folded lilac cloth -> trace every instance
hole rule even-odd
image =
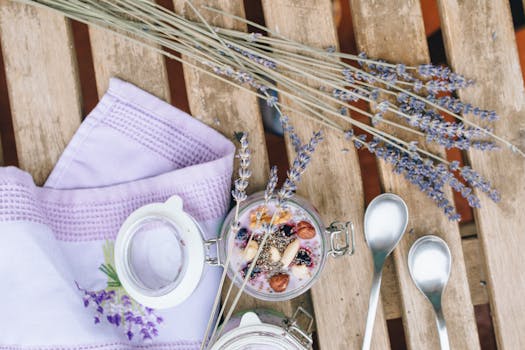
[[[123,222],[132,211],[148,203],[162,202],[175,193],[183,198],[185,210],[199,222],[208,238],[216,237],[220,223],[228,208],[234,150],[232,143],[215,131],[170,105],[126,82],[112,78],[108,91],[82,124],[55,167],[44,187],[35,186],[30,175],[14,167],[0,168],[0,311],[0,349],[18,350],[33,349],[169,349],[186,350],[198,348],[210,313],[221,270],[206,266],[202,281],[190,299],[175,308],[154,311],[164,320],[157,328],[159,335],[152,340],[144,341],[139,333],[130,340],[122,329],[104,320],[95,325],[94,310],[83,305],[83,294],[75,283],[88,290],[98,291],[106,287],[107,277],[97,269],[104,260],[103,247],[107,240],[113,240]]]

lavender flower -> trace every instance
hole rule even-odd
[[[277,66],[274,61],[269,60],[257,55],[255,55],[247,51],[242,49],[239,47],[228,44],[226,46],[231,49],[239,53],[245,57],[256,63],[265,67],[266,68],[276,70]]]
[[[301,147],[288,173],[288,176],[278,193],[278,200],[280,204],[284,203],[288,199],[296,192],[296,185],[300,180],[301,176],[304,172],[311,159],[311,156],[315,150],[319,142],[322,141],[322,133],[320,132],[315,132],[309,142]]]
[[[157,327],[163,323],[163,318],[155,314],[154,310],[143,306],[135,301],[125,294],[119,289],[115,289],[95,291],[88,291],[75,282],[78,288],[83,294],[82,298],[85,308],[91,308],[94,312],[93,320],[95,324],[100,324],[103,320],[122,330],[129,340],[138,339],[146,340],[155,337],[159,334]]]
[[[246,190],[249,183],[249,179],[252,173],[249,167],[250,165],[251,153],[249,149],[248,139],[246,133],[242,133],[240,139],[240,147],[236,156],[239,160],[239,172],[238,170],[239,177],[235,181],[235,185],[232,191],[232,195],[236,202],[241,202],[247,199]]]
[[[264,197],[265,203],[268,203],[275,191],[276,186],[278,181],[277,171],[277,167],[273,166],[270,171],[269,180],[266,187],[264,194]]]
[[[302,143],[299,137],[296,133],[294,127],[290,124],[288,116],[280,114],[280,121],[283,128],[284,133],[288,135],[293,146],[296,152],[299,152],[300,146],[301,148]]]
[[[478,188],[489,195],[489,197],[495,201],[499,201],[499,193],[491,187],[489,182],[482,178],[480,174],[475,172],[468,166],[460,167],[457,161],[451,162],[449,169],[442,163],[436,165],[431,159],[424,159],[413,153],[413,149],[417,147],[414,143],[410,144],[409,150],[405,152],[394,146],[385,144],[377,138],[373,138],[368,142],[366,135],[362,134],[357,136],[352,136],[357,148],[365,147],[373,154],[377,157],[393,165],[395,173],[403,175],[408,181],[416,186],[431,199],[436,202],[437,206],[442,209],[449,219],[455,221],[461,219],[455,210],[453,204],[445,197],[444,188],[447,184],[455,191],[461,194],[468,202],[471,207],[480,208],[480,202],[478,197],[472,193],[472,189],[466,186],[453,175],[452,171],[459,171],[460,177],[473,187]]]

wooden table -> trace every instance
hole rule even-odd
[[[439,345],[431,308],[410,280],[406,263],[407,253],[411,243],[421,235],[433,233],[448,241],[454,261],[450,284],[445,293],[444,305],[452,349],[480,349],[473,306],[489,301],[499,349],[525,349],[525,273],[521,272],[525,264],[525,212],[525,161],[507,151],[486,155],[473,150],[467,154],[467,161],[489,178],[502,193],[503,200],[498,206],[481,196],[483,208],[475,211],[476,235],[463,238],[459,226],[448,221],[428,199],[399,177],[393,175],[387,165],[379,163],[381,185],[385,191],[397,193],[407,201],[411,215],[408,231],[387,267],[374,334],[373,349],[387,349],[391,346],[385,320],[402,317],[408,346],[412,349],[437,349]],[[78,62],[83,63],[86,57],[76,57],[71,32],[71,22],[60,15],[4,0],[0,0],[0,36],[17,153],[20,167],[30,172],[38,183],[42,183],[81,121],[82,94],[91,93],[80,89]],[[364,203],[361,172],[356,152],[340,153],[348,144],[340,136],[326,130],[326,137],[299,189],[300,194],[311,199],[327,221],[351,218],[357,223],[357,254],[338,261],[329,261],[321,279],[308,294],[290,302],[271,305],[244,298],[241,306],[264,305],[290,313],[298,304],[314,309],[318,346],[322,349],[358,349],[362,340],[367,309],[372,263],[361,232]],[[498,112],[502,117],[495,127],[498,134],[525,148],[525,95],[508,2],[503,0],[438,0],[448,63],[457,71],[476,80],[477,84],[460,94],[464,100]],[[354,29],[359,49],[367,52],[369,56],[412,64],[428,62],[429,56],[420,5],[417,0],[350,0]],[[250,190],[262,189],[268,175],[269,163],[257,99],[250,94],[219,82],[188,67],[183,67],[191,113],[230,137],[234,129],[250,132],[253,153],[254,175]],[[165,59],[153,50],[140,47],[108,32],[90,28],[91,49],[99,96],[105,92],[110,76],[118,76],[166,100],[171,99]],[[319,47],[338,44],[330,0],[261,0],[267,25],[290,38]],[[243,2],[239,0],[197,0],[239,15],[244,16]],[[291,119],[302,136],[308,135],[319,126],[292,115]],[[214,24],[244,30],[243,25],[216,16],[209,18]],[[182,0],[174,0],[175,9],[181,13],[188,12]],[[432,147],[433,151],[443,154],[444,149]]]

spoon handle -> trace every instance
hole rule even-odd
[[[450,350],[449,340],[444,315],[441,307],[440,307],[434,311],[436,311],[436,320],[441,348],[441,350]]]
[[[362,350],[369,350],[371,346],[372,335],[373,331],[376,314],[378,304],[382,273],[382,269],[374,269],[374,273],[372,281],[372,285],[370,295],[368,313],[365,331],[363,341]]]

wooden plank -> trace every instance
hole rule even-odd
[[[487,304],[489,301],[486,283],[486,275],[484,269],[481,246],[478,238],[471,238],[467,239],[462,239],[462,244],[467,272],[469,286],[473,304],[478,305]],[[400,294],[394,267],[392,263],[388,262],[384,271],[382,296],[385,315],[387,319],[395,319],[402,317],[400,301]]]
[[[361,175],[357,155],[354,149],[346,154],[341,153],[341,149],[350,147],[343,134],[322,128],[325,134],[325,138],[312,158],[312,162],[299,187],[299,193],[311,200],[326,222],[351,219],[356,225],[356,255],[337,259],[329,259],[320,279],[311,291],[315,314],[320,349],[357,349],[361,345],[368,304],[367,297],[371,282],[372,270],[372,260],[368,252],[362,232],[362,220],[364,209],[364,198]],[[337,40],[332,14],[332,5],[330,0],[262,0],[267,26],[288,38],[318,47],[337,46]],[[377,317],[374,338],[374,349],[389,349],[389,340],[384,316],[380,305]],[[320,130],[320,125],[297,115],[289,114],[290,119],[302,140],[308,140],[314,130]],[[288,141],[288,153],[292,159],[295,152]]]
[[[183,66],[190,108],[195,117],[215,128],[233,140],[233,132],[238,131],[249,132],[252,154],[253,173],[250,182],[250,191],[263,189],[268,179],[269,165],[264,136],[264,132],[257,99],[250,93],[233,87],[197,70],[187,66]],[[210,1],[196,0],[191,2],[196,6],[207,5],[239,16],[244,17],[244,9],[242,0],[216,0]],[[201,13],[211,24],[231,29],[246,30],[246,27],[237,21],[214,14],[201,8]],[[197,20],[192,10],[185,0],[173,0],[176,12]]]
[[[503,0],[491,1],[470,1],[440,0],[439,5],[442,25],[447,53],[451,66],[457,71],[476,81],[475,85],[460,92],[460,97],[467,102],[473,103],[483,108],[494,109],[503,117],[496,123],[495,133],[525,149],[525,93],[510,11],[508,2]],[[502,197],[501,203],[496,204],[481,194],[482,208],[475,211],[478,233],[486,261],[491,309],[499,349],[525,349],[525,338],[523,334],[525,327],[525,299],[518,297],[520,292],[525,291],[525,274],[520,271],[525,264],[525,256],[522,249],[525,245],[523,205],[525,201],[525,158],[505,150],[489,154],[471,151],[467,154],[473,167],[493,182],[494,186],[500,190]]]
[[[268,179],[269,164],[261,116],[257,100],[253,94],[220,81],[187,65],[183,65],[187,92],[191,111],[195,117],[216,129],[232,140],[234,132],[239,131],[248,132],[252,157],[252,175],[247,193],[263,190]],[[275,303],[265,302],[243,295],[237,307],[238,310],[256,307],[264,307],[279,310],[290,316],[298,303],[302,304],[308,301],[299,298],[293,302]],[[191,3],[198,8],[204,4],[243,17],[245,16],[242,0],[216,0],[212,1],[196,0]],[[201,8],[201,14],[213,25],[240,30],[246,30],[246,27],[239,22],[206,11]],[[195,14],[185,0],[174,0],[175,11],[197,21]],[[234,288],[235,294],[238,289]]]
[[[165,60],[163,56],[155,50],[133,42],[130,40],[104,29],[90,26],[89,31],[91,45],[98,92],[99,97],[103,95],[106,91],[111,77],[116,77],[132,83],[158,97],[166,101],[170,102],[170,92]]]
[[[416,288],[410,278],[406,261],[409,248],[420,235],[435,234],[442,237],[450,247],[454,263],[449,283],[444,295],[444,312],[448,324],[451,349],[480,349],[473,307],[470,294],[458,225],[449,221],[443,213],[432,201],[401,177],[392,173],[390,166],[379,162],[381,180],[385,191],[397,193],[406,200],[410,213],[410,220],[407,233],[413,230],[414,234],[406,234],[393,254],[400,287],[404,323],[408,346],[412,349],[439,349],[439,341],[431,305]],[[352,17],[359,50],[364,51],[371,57],[413,65],[430,61],[420,6],[418,1],[411,0],[374,2],[355,0],[351,0]],[[445,157],[444,149],[433,146],[427,148]],[[452,191],[446,191],[447,197],[452,200]]]
[[[30,172],[38,184],[42,184],[80,123],[81,117],[81,102],[76,63],[69,23],[64,17],[46,10],[5,0],[0,2],[0,36],[6,72],[6,77],[13,121],[18,158],[20,167]]]

